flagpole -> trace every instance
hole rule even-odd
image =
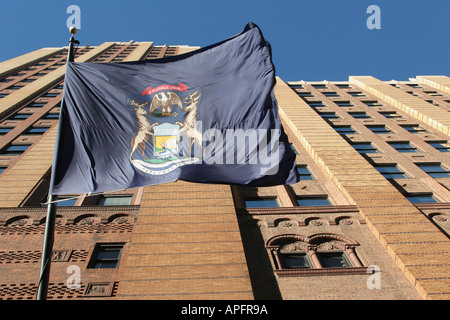
[[[56,217],[56,210],[57,206],[56,204],[57,196],[50,194],[51,185],[54,179],[50,179],[50,185],[48,198],[48,202],[46,224],[44,236],[44,240],[42,252],[40,274],[38,285],[37,300],[46,300],[48,291],[49,280],[51,265],[51,259],[54,240],[54,233]],[[79,44],[79,41],[75,40],[74,36],[77,32],[76,27],[71,27],[70,32],[72,35],[69,41],[69,46],[68,50],[67,63],[74,61],[74,44]],[[55,172],[55,168],[56,162],[53,163],[52,173]],[[56,155],[56,149],[55,151],[55,157]]]

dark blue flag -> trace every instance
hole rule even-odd
[[[280,122],[277,103],[274,94],[275,72],[271,56],[271,48],[256,25],[249,23],[241,33],[224,41],[192,52],[167,58],[144,61],[116,63],[69,63],[67,68],[51,184],[50,194],[93,193],[160,184],[180,180],[202,183],[221,183],[251,186],[268,186],[294,183],[298,181],[295,159]]]

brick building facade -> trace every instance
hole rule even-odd
[[[258,188],[178,182],[99,195],[60,195],[57,212],[57,221],[48,299],[286,299],[450,299],[450,249],[448,236],[450,228],[450,144],[450,78],[443,76],[418,76],[408,81],[383,81],[370,77],[351,76],[347,82],[286,82],[278,77],[275,91],[283,124],[297,156],[298,169],[302,178],[296,185]],[[0,299],[35,299],[46,214],[46,200],[68,48],[45,48],[0,63]],[[184,53],[197,48],[186,46],[156,46],[151,42],[105,43],[95,47],[79,47],[75,61],[98,63],[152,59]],[[70,285],[78,271],[81,282],[79,286]]]

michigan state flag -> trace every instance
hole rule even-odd
[[[50,194],[93,193],[160,184],[180,180],[202,183],[221,183],[251,186],[268,186],[294,183],[298,181],[294,155],[290,148],[279,119],[277,103],[274,94],[275,72],[271,56],[271,48],[256,25],[249,23],[241,33],[224,41],[192,52],[167,58],[144,61],[116,63],[69,63],[67,68],[51,184]]]

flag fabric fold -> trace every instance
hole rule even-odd
[[[250,22],[240,34],[216,44],[181,55],[160,59],[133,62],[111,63],[69,63],[67,67],[50,190],[51,194],[73,194],[105,192],[159,184],[179,180],[203,183],[221,183],[252,186],[268,186],[294,183],[299,180],[295,162],[295,156],[290,147],[279,118],[278,108],[273,89],[275,84],[275,70],[272,60],[270,46],[256,25]]]

